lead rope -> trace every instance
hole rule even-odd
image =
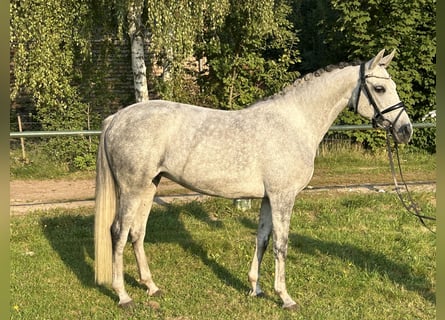
[[[417,217],[424,227],[428,229],[431,232],[435,234],[436,232],[431,229],[425,222],[425,220],[431,220],[435,221],[437,219],[435,217],[427,216],[423,215],[420,211],[418,204],[414,202],[410,192],[406,183],[403,177],[399,154],[398,149],[398,144],[394,140],[394,148],[396,156],[400,178],[405,190],[408,199],[406,201],[403,197],[397,179],[395,170],[393,154],[391,146],[391,142],[390,138],[391,134],[389,129],[386,129],[386,140],[388,156],[390,164],[391,171],[393,178],[396,192],[400,200],[407,211],[414,216]]]

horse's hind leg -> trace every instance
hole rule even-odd
[[[111,228],[113,249],[112,260],[113,265],[112,270],[112,286],[119,298],[119,306],[127,306],[132,304],[132,300],[126,291],[124,285],[123,253],[128,237],[130,229],[133,225],[136,214],[140,206],[142,198],[140,194],[136,195],[128,193],[122,192],[120,194],[116,217]]]
[[[264,253],[268,245],[269,239],[272,229],[272,220],[270,204],[268,198],[264,198],[261,205],[259,222],[256,241],[256,246],[255,251],[250,270],[248,274],[248,278],[250,283],[251,283],[252,289],[250,292],[250,296],[260,296],[264,294],[259,284],[260,270],[261,261],[262,261]]]
[[[132,190],[122,190],[120,194],[118,203],[117,214],[111,228],[113,247],[112,287],[119,296],[119,305],[124,307],[132,304],[132,299],[125,290],[124,281],[123,256],[124,249],[130,233],[132,240],[134,249],[138,264],[141,280],[145,284],[149,287],[149,293],[154,293],[158,289],[151,280],[151,276],[148,267],[143,247],[146,224],[154,196],[158,180],[150,184],[150,186],[142,192],[135,192]],[[143,190],[142,187],[137,190]]]
[[[144,249],[144,241],[146,230],[146,226],[149,214],[152,206],[155,193],[156,193],[157,183],[154,183],[150,185],[148,192],[144,195],[130,231],[131,239],[138,267],[140,279],[140,283],[144,284],[147,288],[147,292],[150,296],[159,295],[162,293],[153,281]]]

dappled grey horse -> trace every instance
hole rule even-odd
[[[383,49],[373,59],[360,65],[347,65],[321,70],[300,79],[279,93],[239,111],[223,111],[166,101],[151,101],[138,103],[125,108],[104,120],[97,161],[95,236],[95,279],[98,284],[111,284],[119,297],[119,304],[123,306],[133,303],[124,286],[123,251],[129,235],[135,252],[141,283],[147,286],[149,295],[159,294],[160,290],[153,281],[143,247],[147,221],[160,177],[166,177],[186,187],[204,194],[229,198],[262,198],[255,252],[248,275],[252,297],[264,294],[259,283],[260,265],[271,234],[275,261],[274,289],[281,298],[285,309],[294,309],[298,306],[288,293],[285,282],[285,261],[287,253],[290,218],[296,195],[308,184],[312,176],[317,147],[340,112],[348,105],[361,115],[373,121],[375,125],[389,130],[397,143],[407,143],[413,134],[409,118],[397,93],[395,84],[386,70],[394,55],[394,51],[385,57]]]

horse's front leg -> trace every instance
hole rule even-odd
[[[263,292],[259,284],[260,271],[260,267],[263,257],[264,253],[267,248],[272,228],[271,210],[269,200],[266,196],[262,201],[260,212],[259,224],[257,234],[255,251],[252,262],[250,270],[248,274],[248,278],[252,288],[250,292],[250,296],[262,296]]]
[[[293,310],[298,308],[297,304],[287,292],[285,278],[285,262],[287,254],[289,229],[292,210],[295,199],[295,195],[285,197],[276,197],[275,199],[271,199],[272,216],[273,234],[273,248],[275,260],[275,277],[274,286],[275,292],[279,295],[283,302],[283,309]]]

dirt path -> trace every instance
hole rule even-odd
[[[18,215],[37,210],[44,210],[56,208],[68,208],[89,207],[94,206],[95,183],[94,179],[80,179],[78,180],[18,180],[10,181],[10,215]],[[184,188],[177,184],[167,179],[163,179],[160,184],[155,202],[159,204],[169,203],[175,201],[188,201],[202,199],[206,197]],[[393,189],[393,185],[381,184],[370,184],[368,185],[353,185],[309,186],[302,192],[321,192],[334,190],[338,192],[389,192]],[[434,192],[436,188],[435,182],[411,182],[409,185],[412,191],[420,190]]]
[[[77,180],[18,180],[10,181],[10,215],[23,214],[30,211],[37,210],[45,210],[55,208],[73,208],[85,206],[94,206],[95,187],[95,183],[94,179],[81,179]],[[167,179],[162,179],[157,193],[161,195],[156,197],[156,202],[160,204],[182,199],[186,201],[204,197],[187,189]]]

